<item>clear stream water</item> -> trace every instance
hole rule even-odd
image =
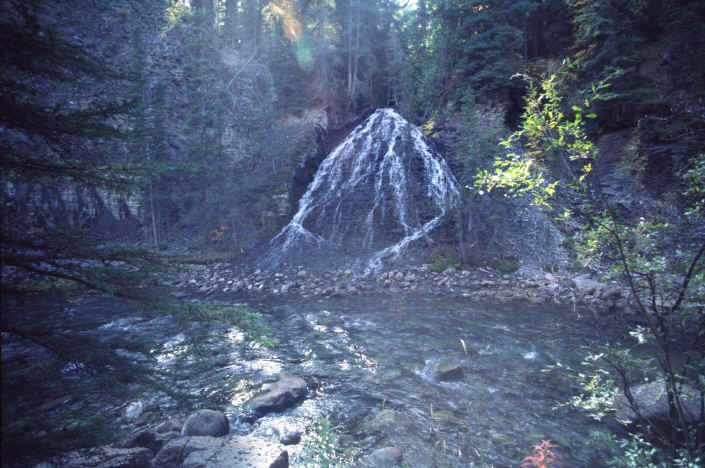
[[[605,432],[612,429],[571,408],[554,406],[572,396],[568,378],[542,369],[558,361],[568,365],[580,362],[582,340],[595,338],[597,333],[568,310],[524,305],[498,306],[473,304],[466,299],[398,294],[376,294],[367,296],[326,299],[281,298],[250,302],[248,308],[262,313],[279,343],[274,349],[246,342],[237,327],[196,322],[185,326],[168,317],[143,318],[113,300],[90,298],[75,303],[53,316],[66,329],[96,336],[107,342],[118,337],[136,342],[152,341],[148,352],[127,351],[118,347],[115,351],[149,363],[154,369],[171,372],[171,387],[201,399],[203,406],[225,410],[231,421],[231,431],[278,439],[278,433],[293,429],[304,430],[325,415],[338,425],[339,445],[348,458],[358,458],[379,447],[394,446],[401,448],[409,467],[475,466],[517,467],[533,446],[548,438],[559,445],[565,467],[588,467],[603,466],[603,451],[590,440],[591,431]],[[252,425],[242,422],[241,406],[266,382],[285,371],[305,377],[311,389],[307,400],[281,414],[269,414]],[[112,395],[91,393],[83,402],[74,397],[69,405],[116,415],[129,401],[142,400],[154,423],[174,415],[184,417],[176,400],[158,391],[135,387],[135,394]],[[465,376],[457,382],[440,382],[433,379],[433,364],[445,358],[461,361]],[[3,336],[3,375],[23,352],[19,341],[9,341]],[[62,378],[79,380],[85,385],[93,378],[80,362],[61,368]],[[289,447],[292,466],[301,466],[302,444]],[[116,429],[116,435],[133,427],[128,424]]]

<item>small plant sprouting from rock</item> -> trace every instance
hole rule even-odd
[[[310,428],[310,432],[307,435],[304,447],[304,453],[303,466],[313,468],[329,468],[346,466],[347,462],[342,455],[340,455],[337,447],[338,441],[337,427],[332,426],[329,417],[324,417],[319,420]]]
[[[559,453],[553,451],[553,449],[560,447],[549,440],[542,440],[541,444],[533,446],[533,454],[524,458],[521,465],[523,467],[546,468],[558,468],[562,466],[559,460],[563,456]]]

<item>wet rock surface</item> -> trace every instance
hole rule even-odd
[[[289,468],[288,453],[280,444],[262,438],[234,436],[223,438],[201,437],[184,438],[175,440],[172,445],[173,449],[161,459],[156,461],[176,460],[185,455],[183,459],[177,466],[184,468]],[[179,452],[179,445],[183,449]]]
[[[260,417],[268,413],[282,411],[300,402],[306,395],[308,391],[306,382],[301,378],[297,376],[289,374],[281,374],[277,381],[263,387],[263,393],[256,396],[246,404],[253,413],[249,419],[254,420],[255,417]]]
[[[461,362],[454,360],[444,359],[434,364],[433,369],[433,377],[439,381],[455,381],[462,380],[464,376],[463,366]]]

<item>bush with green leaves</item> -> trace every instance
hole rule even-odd
[[[603,195],[599,178],[591,169],[599,160],[599,152],[587,135],[584,118],[597,117],[589,109],[596,100],[611,98],[605,91],[609,84],[599,83],[589,89],[582,105],[569,106],[559,88],[558,80],[553,76],[531,87],[520,129],[501,143],[509,152],[496,158],[494,171],[480,171],[474,185],[481,190],[501,190],[506,197],[531,196],[536,205],[549,209],[556,207],[563,209],[563,219],[574,217],[581,227],[574,233],[576,254],[584,266],[595,265],[608,266],[608,277],[620,280],[630,288],[636,317],[621,321],[625,329],[633,328],[631,335],[649,356],[636,359],[629,351],[630,343],[592,344],[588,360],[577,373],[582,391],[573,403],[600,416],[617,393],[624,393],[644,432],[657,437],[652,440],[660,456],[665,452],[673,465],[684,459],[695,460],[705,452],[705,295],[705,240],[702,211],[705,182],[705,162],[702,156],[695,157],[692,167],[683,176],[686,208],[680,216],[670,219],[647,211],[635,218],[619,215],[618,201]],[[630,391],[634,384],[640,382],[662,382],[665,388],[671,430],[662,432],[655,422],[647,418]],[[700,414],[686,414],[685,395],[694,388],[700,399]]]
[[[328,417],[323,417],[314,423],[307,434],[304,445],[304,456],[303,463],[306,468],[330,468],[347,466],[348,462],[340,452],[338,445],[338,438],[337,427],[333,425]]]

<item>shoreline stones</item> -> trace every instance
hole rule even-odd
[[[476,268],[465,270],[449,268],[443,271],[434,271],[427,265],[398,268],[368,276],[356,276],[350,268],[320,272],[306,270],[302,268],[271,272],[259,270],[249,272],[228,264],[214,264],[207,266],[193,267],[174,285],[179,288],[186,288],[200,295],[218,297],[238,295],[267,295],[274,296],[295,295],[305,298],[315,297],[332,298],[371,293],[419,293],[435,295],[453,295],[465,297],[477,302],[508,303],[522,302],[537,305],[549,303],[587,309],[594,314],[622,310],[630,311],[633,306],[629,290],[613,282],[600,281],[587,274],[568,276],[554,273],[536,274],[529,276],[519,273],[503,274],[487,268]]]

